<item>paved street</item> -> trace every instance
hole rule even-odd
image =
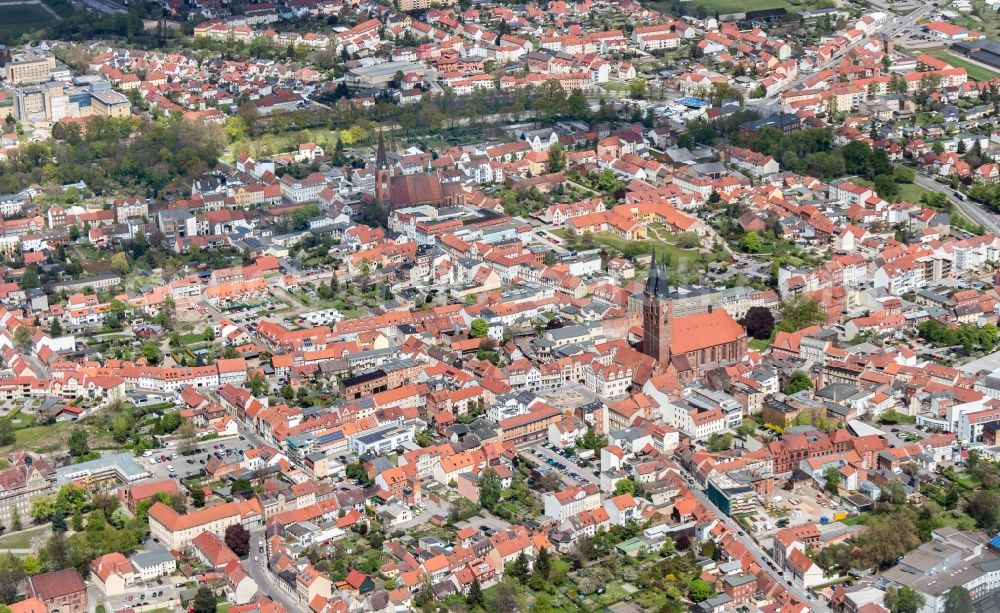
[[[829,608],[823,603],[809,598],[803,589],[779,575],[766,565],[768,561],[774,563],[769,554],[764,551],[751,537],[747,536],[744,530],[731,518],[722,513],[720,509],[714,505],[697,485],[689,482],[689,488],[698,500],[715,514],[751,553],[760,564],[764,572],[768,574],[776,581],[782,584],[797,598],[806,603],[814,613],[830,613]]]
[[[268,596],[280,604],[290,613],[297,612],[305,613],[308,609],[284,589],[275,583],[278,579],[263,567],[266,563],[265,557],[266,553],[259,553],[264,541],[264,530],[256,530],[251,533],[251,553],[243,564],[251,578],[256,582],[259,592]]]
[[[1000,235],[1000,219],[996,214],[989,211],[981,205],[974,202],[961,200],[955,197],[953,190],[939,183],[929,176],[921,172],[916,172],[915,183],[927,189],[945,194],[950,202],[968,218],[975,223],[984,227],[988,231]]]

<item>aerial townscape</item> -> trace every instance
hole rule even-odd
[[[1000,597],[1000,0],[0,0],[0,613],[724,613],[998,613]]]

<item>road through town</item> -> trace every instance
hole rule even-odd
[[[915,178],[916,184],[927,189],[945,194],[949,201],[953,205],[966,217],[972,222],[982,226],[989,232],[1000,235],[1000,218],[994,213],[989,211],[982,205],[974,202],[961,200],[956,197],[953,190],[939,183],[928,175],[917,172]]]
[[[777,582],[782,585],[793,595],[807,605],[813,613],[830,613],[830,609],[823,603],[810,598],[804,590],[779,575],[768,567],[768,562],[774,563],[771,558],[751,537],[747,536],[742,527],[737,524],[734,520],[726,515],[694,484],[689,479],[689,489],[703,506],[711,510],[741,542],[760,564],[761,568]]]

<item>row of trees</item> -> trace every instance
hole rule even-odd
[[[918,326],[919,335],[929,342],[939,346],[945,346],[962,345],[965,352],[970,355],[976,349],[988,351],[993,349],[997,342],[997,327],[991,323],[981,326],[969,324],[954,328],[933,319],[928,319]]]

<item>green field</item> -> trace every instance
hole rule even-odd
[[[892,202],[904,202],[919,203],[922,196],[927,193],[933,192],[914,183],[908,184],[898,184],[899,194],[889,200]],[[850,180],[860,186],[870,187],[874,186],[872,182],[862,178],[857,177]]]
[[[693,0],[689,3],[691,8],[687,11],[690,15],[694,13],[694,7],[699,6],[703,7],[708,15],[717,12],[721,15],[776,8],[784,8],[790,13],[795,13],[815,9],[828,4],[826,4],[820,0],[788,0],[784,1],[774,0]],[[667,2],[646,2],[645,4],[661,11],[669,13],[671,9],[671,4]]]
[[[0,538],[0,550],[7,549],[27,549],[31,548],[33,539],[46,535],[50,529],[46,526],[35,527],[17,532],[6,534]],[[26,524],[31,521],[29,517],[22,517],[22,522]]]
[[[682,271],[700,270],[706,262],[724,261],[730,258],[724,253],[701,253],[694,249],[682,249],[673,244],[660,240],[655,239],[632,241],[608,232],[598,232],[579,239],[579,245],[583,248],[587,248],[586,241],[589,237],[595,245],[604,245],[623,253],[627,256],[651,253],[654,248],[660,257],[664,254],[669,254],[670,261],[674,263]],[[564,238],[568,238],[569,234],[566,230],[557,230],[553,233]]]
[[[954,67],[959,68],[965,68],[969,77],[977,81],[987,81],[1000,75],[1000,71],[994,70],[982,65],[970,61],[957,54],[943,49],[924,52],[926,54],[949,63]]]
[[[33,31],[51,24],[54,18],[39,5],[0,5],[0,31],[7,31],[16,36],[24,33]]]

